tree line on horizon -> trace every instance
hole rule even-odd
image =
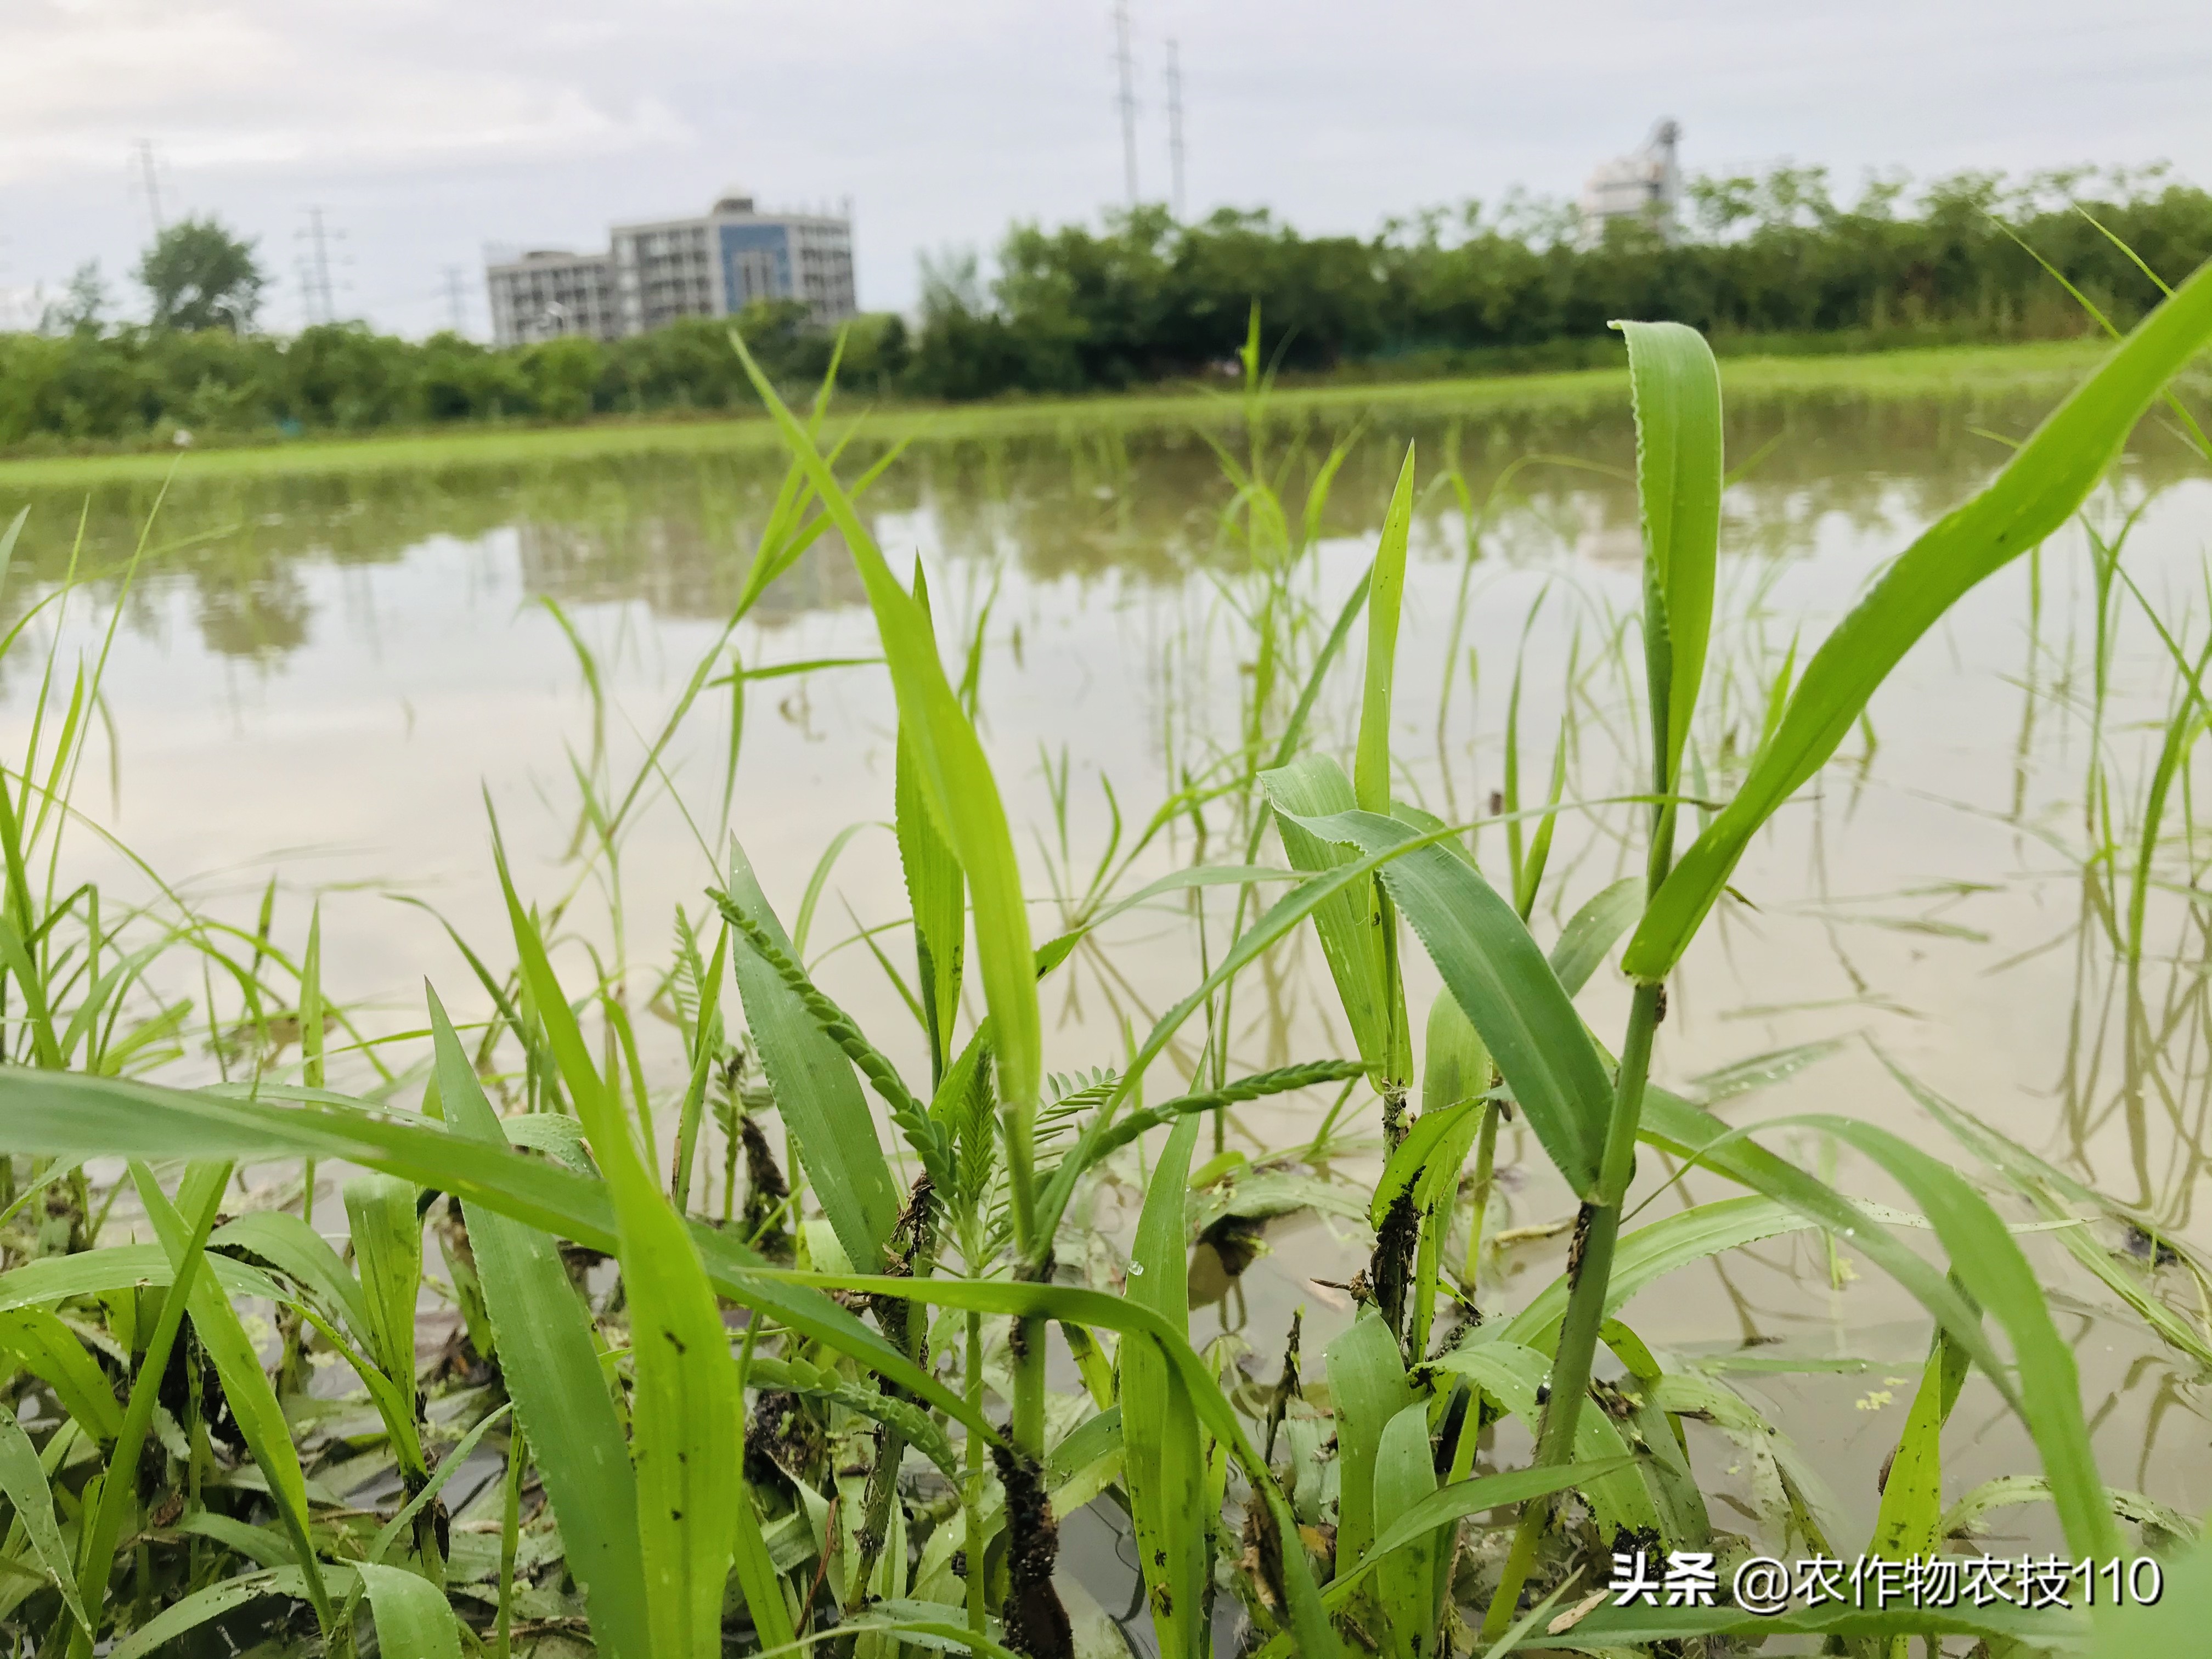
[[[1703,330],[1721,350],[1808,351],[2069,337],[2093,325],[2068,285],[2124,327],[2155,304],[2160,287],[2212,256],[2212,196],[2160,168],[1952,175],[1914,191],[1902,177],[1875,178],[1844,202],[1819,168],[1692,179],[1674,225],[1613,219],[1595,235],[1571,207],[1521,197],[1392,221],[1374,238],[1306,236],[1265,210],[1225,210],[1187,224],[1155,205],[1115,212],[1100,227],[1015,225],[988,275],[972,252],[926,258],[918,317],[870,313],[846,330],[839,382],[866,396],[953,400],[1122,390],[1216,374],[1232,366],[1256,303],[1267,359],[1290,374],[1405,378],[1612,362],[1619,349],[1605,325],[1620,317],[1682,321]],[[255,330],[265,276],[252,248],[209,218],[168,227],[137,266],[151,320],[112,325],[96,270],[83,268],[38,332],[0,334],[0,445],[22,449],[159,440],[176,431],[234,436],[738,410],[757,402],[726,337],[731,319],[693,319],[613,343],[578,337],[495,348],[448,332],[412,342],[353,323],[316,325],[286,338]],[[793,302],[752,307],[734,321],[773,379],[805,384],[826,373],[836,342]]]

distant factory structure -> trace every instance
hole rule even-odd
[[[575,334],[608,340],[655,330],[681,318],[732,316],[757,301],[783,300],[804,303],[814,324],[830,327],[857,314],[849,214],[761,211],[750,193],[732,187],[702,216],[613,227],[607,253],[535,250],[489,262],[486,273],[495,340],[501,345],[526,343]]]
[[[1677,154],[1681,128],[1672,118],[1658,121],[1644,145],[1633,154],[1601,163],[1589,176],[1579,204],[1585,234],[1593,242],[1601,239],[1607,222],[1631,219],[1654,226],[1671,241],[1678,232],[1681,181]]]

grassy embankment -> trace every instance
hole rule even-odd
[[[471,427],[379,436],[247,444],[190,453],[190,471],[237,476],[290,472],[359,472],[537,462],[645,453],[682,453],[777,447],[774,424],[759,416],[734,419],[615,419],[560,427]],[[1732,398],[1813,396],[1915,398],[1975,392],[2065,391],[2100,359],[2101,342],[2081,340],[1884,351],[1857,356],[1754,356],[1722,359],[1723,380]],[[877,434],[892,440],[925,436],[938,441],[1017,437],[1106,422],[1129,428],[1236,421],[1243,406],[1237,397],[1195,385],[1171,390],[1052,399],[1011,399],[970,405],[905,404],[875,410],[866,418]],[[1424,381],[1279,387],[1270,399],[1275,414],[1292,417],[1376,408],[1404,412],[1481,412],[1618,405],[1628,383],[1626,368]],[[165,476],[179,459],[173,451],[0,459],[0,489],[64,488]]]

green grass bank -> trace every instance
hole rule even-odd
[[[453,428],[353,439],[283,441],[183,452],[146,451],[0,459],[0,489],[52,489],[179,476],[348,473],[531,464],[640,453],[705,453],[778,447],[776,429],[763,415],[734,418],[603,420],[578,425]],[[2063,392],[2100,358],[2106,343],[2087,339],[1890,350],[1856,355],[1759,356],[1721,359],[1723,386],[1733,400],[1812,396],[1909,398],[1980,393]],[[1127,430],[1234,423],[1243,407],[1234,391],[1188,384],[1175,390],[957,405],[907,404],[876,407],[860,418],[879,438],[939,442],[1021,438],[1105,426]],[[1371,410],[1413,414],[1482,413],[1582,407],[1620,400],[1628,383],[1625,362],[1621,368],[1401,382],[1362,382],[1277,387],[1269,402],[1272,419],[1328,418]]]

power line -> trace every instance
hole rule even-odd
[[[1131,46],[1131,24],[1127,0],[1116,0],[1113,15],[1116,37],[1115,60],[1119,76],[1119,105],[1124,149],[1126,191],[1129,205],[1133,209],[1139,202],[1138,167],[1135,124],[1136,101],[1133,86],[1134,68]]]
[[[1183,114],[1182,80],[1179,65],[1178,41],[1170,39],[1166,44],[1167,58],[1166,70],[1171,179],[1171,206],[1175,219],[1181,222],[1185,214]]]

